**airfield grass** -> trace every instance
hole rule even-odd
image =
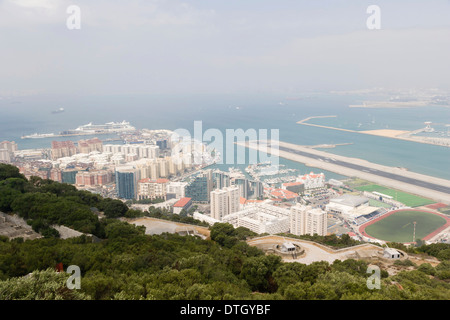
[[[377,192],[393,197],[393,199],[398,201],[410,207],[417,207],[435,203],[435,201],[425,198],[407,193],[393,189],[387,188],[379,185],[373,184],[363,186],[359,186],[355,188],[360,191]]]
[[[434,231],[446,223],[446,219],[434,214],[421,211],[407,210],[396,212],[385,218],[372,224],[365,228],[365,232],[369,235],[378,239],[393,242],[412,242],[413,240],[414,220],[416,223],[416,239],[421,239]]]

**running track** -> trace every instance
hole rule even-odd
[[[434,231],[423,238],[423,240],[428,240],[430,239],[445,229],[449,227],[450,227],[450,219],[448,216],[438,213],[430,211],[411,209],[401,209],[399,210],[395,210],[385,214],[382,216],[368,222],[360,226],[358,230],[364,236],[372,239],[376,239],[365,232],[366,227],[370,226],[370,225],[383,219],[397,212],[404,211],[408,211],[412,210],[414,211],[418,211],[435,214],[440,216],[446,220],[446,224],[445,224]]]

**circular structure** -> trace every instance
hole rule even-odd
[[[434,212],[421,210],[404,209],[390,212],[363,225],[359,229],[360,233],[367,237],[392,242],[410,243],[414,241],[414,232],[415,234],[415,239],[422,239],[427,240],[429,239],[450,225],[450,219],[440,214]]]

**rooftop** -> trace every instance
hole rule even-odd
[[[187,202],[191,201],[191,198],[187,197],[183,198],[182,198],[175,203],[174,206],[175,207],[184,207],[189,203]]]

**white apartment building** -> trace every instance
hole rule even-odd
[[[245,227],[259,234],[264,233],[275,234],[288,232],[290,225],[290,212],[289,210],[264,203],[256,203],[253,205],[248,205],[245,209],[226,216],[221,221],[232,224],[235,228],[240,227]]]
[[[167,184],[170,182],[166,179],[160,179],[152,180],[147,178],[139,180],[138,185],[138,191],[137,198],[138,200],[147,199],[151,199],[160,198],[165,199],[166,197]]]
[[[317,234],[323,236],[327,234],[327,213],[319,208],[314,208],[314,209],[310,206],[306,206],[301,204],[297,204],[296,206],[291,207],[290,218],[290,233],[297,235],[301,235],[308,234],[312,235]]]
[[[325,175],[322,173],[318,174],[314,174],[312,171],[310,174],[306,174],[297,178],[296,182],[302,182],[304,185],[304,189],[306,190],[319,188],[323,188],[325,185]]]
[[[146,158],[151,159],[155,159],[159,157],[159,147],[156,145],[128,145],[130,144],[123,145],[119,145],[107,144],[103,146],[103,152],[110,152],[114,154],[120,153],[125,156],[129,154],[136,154],[139,159]]]
[[[222,220],[226,216],[239,210],[240,201],[239,192],[239,187],[226,187],[222,189],[217,189],[210,192],[211,213],[211,217],[218,220]]]

